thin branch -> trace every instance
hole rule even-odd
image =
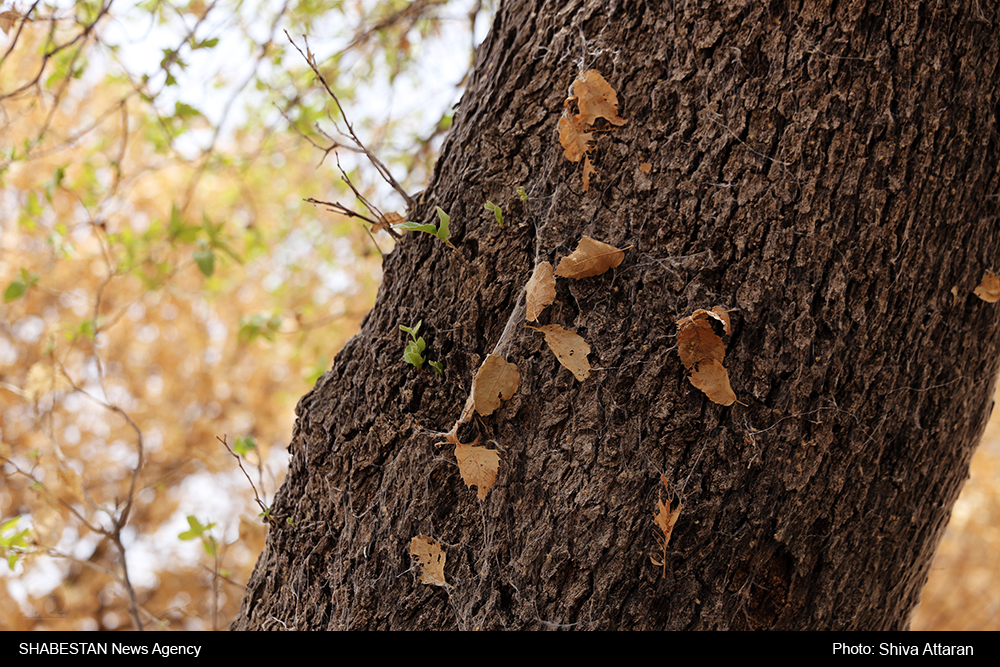
[[[227,442],[227,435],[222,437],[216,436],[216,439],[220,441],[231,455],[237,460],[238,465],[250,484],[255,496],[255,500],[262,511],[265,518],[272,523],[276,523],[276,519],[271,515],[270,510],[265,503],[261,500],[256,487],[249,475],[244,468],[240,456],[234,452]]]
[[[386,166],[370,151],[364,145],[355,132],[338,98],[321,72],[313,54],[309,48],[306,38],[304,37],[306,51],[304,53],[291,38],[286,29],[285,33],[289,41],[306,61],[328,94],[334,101],[348,129],[349,136],[366,156],[382,177],[405,201],[408,208],[412,208],[414,203],[411,197],[396,180]]]
[[[101,9],[92,22],[86,25],[83,30],[70,41],[55,47],[45,52],[42,57],[42,62],[38,72],[34,78],[11,92],[0,96],[0,100],[12,97],[38,84],[45,71],[49,59],[64,49],[73,45],[82,39],[88,38],[101,20],[109,11],[114,0],[109,0]],[[6,53],[0,65],[6,60]],[[23,29],[24,20],[20,25]],[[30,8],[33,10],[37,3]]]
[[[315,128],[318,132],[331,141],[331,145],[327,147],[322,146],[317,143],[310,137],[301,131],[288,116],[286,111],[274,104],[275,107],[293,130],[303,139],[319,150],[323,152],[323,156],[320,161],[320,166],[324,162],[329,153],[341,148],[359,153],[364,153],[361,149],[337,142],[325,132],[317,125]]]

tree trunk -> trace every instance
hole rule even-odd
[[[500,629],[901,629],[907,626],[992,405],[998,346],[998,305],[972,296],[985,271],[997,269],[1000,142],[997,125],[1000,72],[997,2],[898,3],[857,0],[838,2],[632,2],[513,0],[502,3],[428,190],[407,219],[431,222],[435,205],[451,213],[452,250],[429,234],[409,233],[388,257],[377,305],[328,371],[298,405],[289,474],[273,505],[274,522],[234,629]],[[539,319],[577,331],[590,345],[591,376],[581,382],[557,361],[539,333],[523,326],[523,288],[537,261],[556,261],[573,250],[583,234],[628,250],[622,265],[597,277],[558,281],[556,301]],[[501,351],[521,372],[519,391],[489,417],[476,416],[458,432],[500,453],[499,475],[484,502],[461,480],[452,445],[437,446],[461,414],[477,367],[502,340]],[[725,407],[693,387],[676,351],[677,319],[717,305],[733,310],[724,363],[739,402]],[[589,190],[582,186],[582,163],[567,161],[556,128],[574,79],[585,69],[598,69],[618,94],[622,127],[596,120]],[[446,551],[446,587],[423,584],[409,553],[411,537],[434,536]],[[445,377],[404,364],[405,326],[420,320],[429,358],[443,360]],[[653,518],[659,498],[682,508],[667,548]],[[487,199],[503,207],[503,229],[482,206]]]

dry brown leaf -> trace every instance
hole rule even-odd
[[[579,279],[599,275],[620,265],[624,258],[624,251],[602,242],[593,239],[587,236],[583,236],[574,252],[560,260],[555,275],[573,279]]]
[[[573,119],[563,116],[559,121],[558,126],[560,142],[564,149],[564,155],[570,162],[579,162],[590,148],[589,144],[594,134],[585,130],[578,120],[581,116],[577,116]]]
[[[731,334],[731,321],[727,310],[719,306],[712,307],[711,315],[723,323],[724,329],[724,333],[727,335]]]
[[[405,223],[405,218],[397,212],[391,212],[383,215],[380,220],[371,226],[370,231],[373,233],[380,231],[387,231],[394,225]]]
[[[477,446],[459,443],[456,447],[455,454],[462,478],[468,487],[478,486],[478,499],[484,500],[495,481],[498,472],[499,456],[495,450]]]
[[[0,29],[7,35],[14,24],[24,19],[27,22],[32,22],[33,20],[13,10],[0,13]]]
[[[691,384],[705,393],[713,402],[725,406],[732,405],[736,400],[736,396],[730,385],[727,371],[721,363],[714,359],[705,359],[696,363],[690,377]]]
[[[493,413],[499,406],[502,400],[509,400],[516,391],[519,383],[519,372],[516,364],[508,362],[499,354],[494,353],[489,355],[480,367],[473,381],[472,392],[476,411],[481,415],[487,416]]]
[[[1000,298],[1000,277],[989,271],[985,272],[980,284],[974,290],[973,294],[986,302],[991,303],[997,302]]]
[[[561,325],[551,324],[536,329],[544,334],[546,342],[561,364],[570,371],[581,382],[588,377],[591,368],[587,356],[590,352],[590,345],[574,331],[564,329]]]
[[[544,309],[554,301],[556,295],[554,274],[552,265],[548,262],[541,262],[535,268],[526,286],[526,320],[535,321]]]
[[[410,546],[410,555],[417,559],[421,569],[421,583],[440,586],[447,586],[444,571],[446,556],[438,541],[422,534],[411,539]]]
[[[584,161],[582,178],[584,191],[589,191],[590,177],[597,172],[587,154],[591,147],[590,143],[593,138],[593,124],[597,118],[602,118],[619,127],[628,121],[617,116],[618,100],[614,90],[597,70],[588,70],[579,76],[573,83],[573,95],[566,100],[564,113],[570,113],[569,108],[574,101],[578,105],[579,113],[572,116],[564,115],[558,122],[559,137],[566,159],[572,162]]]
[[[737,400],[729,382],[728,373],[722,363],[725,356],[725,347],[721,339],[712,328],[709,318],[713,318],[722,323],[725,333],[730,334],[731,328],[728,312],[717,306],[711,311],[698,309],[690,316],[678,320],[678,352],[683,365],[691,372],[690,380],[693,386],[704,392],[712,401],[718,404],[728,406]]]
[[[725,348],[721,339],[712,328],[709,318],[713,318],[721,322],[728,333],[728,314],[725,320],[716,312],[699,309],[690,316],[677,320],[678,332],[677,336],[678,344],[678,353],[686,369],[691,370],[699,361],[709,358],[722,362],[725,356]]]
[[[603,118],[618,127],[628,122],[618,116],[618,102],[616,94],[611,86],[597,70],[592,69],[585,72],[576,79],[573,84],[573,90],[584,124],[590,125],[598,118]]]
[[[657,511],[654,515],[654,521],[663,534],[663,547],[662,545],[663,558],[662,563],[657,563],[663,566],[663,573],[665,576],[666,551],[672,532],[681,512],[682,504],[679,504],[675,510],[671,511],[668,503],[664,503],[662,499],[658,499],[657,506]],[[669,495],[669,487],[665,476],[661,475],[660,479]]]

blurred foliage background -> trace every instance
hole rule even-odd
[[[390,236],[304,200],[340,201],[367,215],[341,177],[338,161],[356,188],[385,212],[403,212],[403,202],[358,153],[334,104],[296,48],[309,49],[361,138],[411,194],[424,187],[459,94],[476,38],[482,38],[493,6],[480,0],[108,1],[5,3],[0,14],[0,291],[0,576],[0,629],[224,629],[235,614],[265,536],[268,505],[284,474],[295,403],[326,369],[374,301],[383,253],[393,247]],[[957,508],[913,627],[922,628],[1000,629],[1000,602],[994,558],[1000,549],[1000,497],[991,484],[1000,469],[1000,428],[993,425],[976,458],[976,468]]]

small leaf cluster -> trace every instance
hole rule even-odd
[[[434,369],[437,374],[443,375],[443,363],[439,361],[428,360],[424,354],[426,347],[426,343],[423,337],[417,337],[422,324],[422,319],[413,327],[409,327],[401,325],[399,329],[409,334],[411,339],[405,348],[403,358],[405,362],[413,366],[420,371],[426,362]]]
[[[16,517],[3,523],[0,527],[0,553],[6,557],[10,569],[13,570],[19,557],[26,553],[29,546],[26,536],[30,533],[30,528],[26,528],[19,531],[13,530],[21,517]]]
[[[186,517],[189,525],[189,530],[182,532],[177,536],[183,541],[187,541],[199,538],[201,539],[205,552],[210,556],[215,557],[217,554],[217,542],[214,537],[206,533],[215,526],[214,522],[203,526],[195,516],[190,515]]]

